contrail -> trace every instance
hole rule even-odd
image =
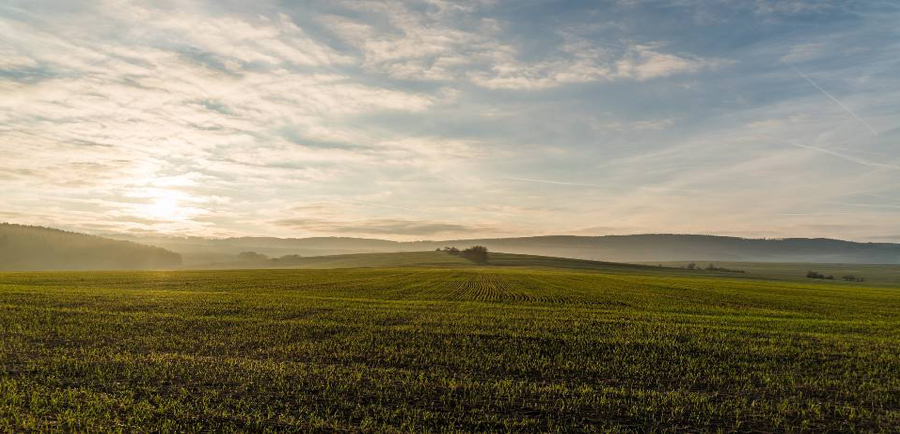
[[[844,110],[851,115],[870,130],[874,137],[879,133],[868,123],[849,108],[842,103],[837,99],[822,88],[805,74],[796,67],[792,65],[792,67],[797,73],[814,87],[837,104]]]
[[[896,165],[874,162],[854,157],[830,150],[801,144],[791,141],[790,143],[794,146],[819,152],[831,155],[862,165],[871,167],[884,168],[895,170],[900,170],[900,166]]]

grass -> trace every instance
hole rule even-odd
[[[506,431],[593,432],[702,431],[745,432],[896,432],[900,421],[900,291],[896,288],[678,275],[654,275],[636,268],[612,272],[520,267],[448,267],[405,268],[0,274],[0,431],[165,432],[479,432]]]

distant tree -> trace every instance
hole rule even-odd
[[[854,275],[844,275],[846,276],[842,276],[842,279],[846,281],[857,282],[864,282],[865,280],[862,276],[858,277]]]
[[[246,251],[238,254],[239,260],[244,261],[264,261],[268,259],[268,256],[252,251]]]
[[[715,264],[710,263],[706,268],[707,271],[727,272],[734,273],[745,273],[745,271],[743,270],[730,269],[728,268],[716,266]]]
[[[813,271],[809,271],[806,276],[808,278],[821,279],[830,280],[834,280],[834,276],[832,275],[826,275]]]
[[[486,264],[488,261],[488,249],[483,246],[473,246],[462,251],[461,256],[477,264]]]
[[[455,247],[446,247],[442,250],[449,254],[454,255],[458,255],[460,254],[460,250]]]
[[[697,267],[696,263],[693,263],[693,262],[686,265],[685,268],[689,270],[693,270],[697,268]]]

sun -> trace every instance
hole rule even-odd
[[[167,191],[166,194],[157,197],[150,203],[148,205],[146,210],[149,217],[161,220],[181,220],[183,212],[179,198],[177,195]]]

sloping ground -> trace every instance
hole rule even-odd
[[[171,432],[673,432],[894,432],[900,424],[900,291],[894,288],[703,278],[684,278],[506,267],[433,268],[0,274],[0,432],[138,432],[154,429]]]
[[[651,273],[661,271],[659,266],[598,261],[579,259],[554,257],[507,253],[497,253],[491,252],[489,256],[489,265],[493,266],[510,267],[549,268],[556,268],[613,272],[628,272]],[[681,270],[662,269],[666,272],[680,272]]]
[[[113,240],[96,236],[75,233],[40,227],[1,223],[0,228],[0,270],[79,270],[152,269],[173,268],[181,265],[181,255],[157,247],[153,247],[125,241]]]
[[[881,286],[900,286],[900,265],[818,264],[788,264],[715,262],[717,266],[735,270],[742,270],[746,273],[682,269],[689,262],[675,262],[659,264],[632,264],[495,252],[489,253],[489,264],[478,266],[463,258],[440,252],[422,252],[376,253],[322,256],[296,258],[284,261],[268,261],[253,263],[223,263],[209,268],[226,269],[282,268],[325,269],[350,268],[402,268],[406,267],[425,268],[517,268],[579,271],[609,274],[636,274],[665,277],[718,278],[740,279],[789,280],[811,284],[826,283],[805,278],[806,271],[813,270],[834,275],[836,280],[830,283],[856,285],[860,284],[843,282],[840,277],[850,274],[866,277],[868,285]],[[704,262],[697,262],[701,268],[709,264]]]
[[[369,268],[404,267],[466,267],[476,265],[471,262],[458,256],[434,252],[400,252],[396,253],[380,253],[354,254],[308,257],[290,261],[276,262],[277,266],[301,268],[320,268],[324,269],[335,268]]]
[[[347,268],[394,268],[398,267],[445,268],[476,267],[474,263],[461,257],[441,252],[427,251],[421,252],[374,253],[319,256],[271,260],[255,262],[233,262],[216,264],[209,268],[228,268],[237,269],[260,268],[299,268],[322,269]],[[490,252],[488,264],[481,267],[514,267],[582,270],[615,273],[640,273],[685,275],[687,272],[678,268],[663,268],[656,266],[593,261],[587,260],[494,252]]]

